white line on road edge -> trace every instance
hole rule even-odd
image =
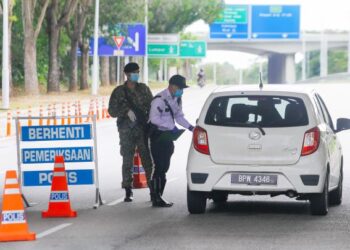
[[[109,206],[113,206],[123,202],[124,201],[124,197],[120,198],[107,204]]]
[[[64,228],[72,225],[72,223],[64,223],[66,224],[62,224],[47,230],[39,234],[38,233],[36,237],[37,239],[42,238],[48,235],[63,229]]]

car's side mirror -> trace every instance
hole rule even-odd
[[[337,120],[337,128],[336,132],[339,132],[345,130],[350,129],[350,119],[344,118],[340,118],[338,119]]]
[[[196,122],[197,125],[199,120],[199,119],[197,117]]]

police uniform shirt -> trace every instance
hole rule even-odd
[[[192,125],[185,119],[182,109],[182,104],[178,102],[178,98],[171,95],[169,89],[166,89],[155,96],[160,96],[155,98],[154,98],[151,104],[150,117],[150,122],[157,126],[159,130],[163,131],[172,130],[175,126],[174,119],[177,123],[187,129]],[[172,110],[174,115],[173,119],[170,111],[164,100],[166,100]]]

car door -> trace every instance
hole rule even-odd
[[[334,187],[337,186],[339,178],[340,169],[341,161],[341,149],[340,144],[337,138],[331,117],[325,104],[323,100],[319,94],[316,94],[316,98],[319,104],[325,120],[325,122],[327,126],[326,131],[326,135],[328,144],[328,148],[330,159],[330,163],[329,161],[330,167],[330,187]]]

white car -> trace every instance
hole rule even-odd
[[[227,88],[215,91],[208,98],[202,110],[195,129],[187,163],[187,178],[188,184],[187,201],[189,213],[205,213],[207,199],[211,199],[215,202],[226,202],[229,194],[254,195],[269,195],[274,196],[283,194],[301,200],[310,200],[311,213],[315,215],[326,215],[328,211],[328,204],[340,205],[342,200],[343,162],[342,149],[337,137],[336,133],[350,128],[350,120],[343,118],[337,119],[337,129],[333,125],[331,117],[323,100],[317,92],[296,86],[284,85],[271,85],[265,86],[260,90],[258,86],[248,85]]]

